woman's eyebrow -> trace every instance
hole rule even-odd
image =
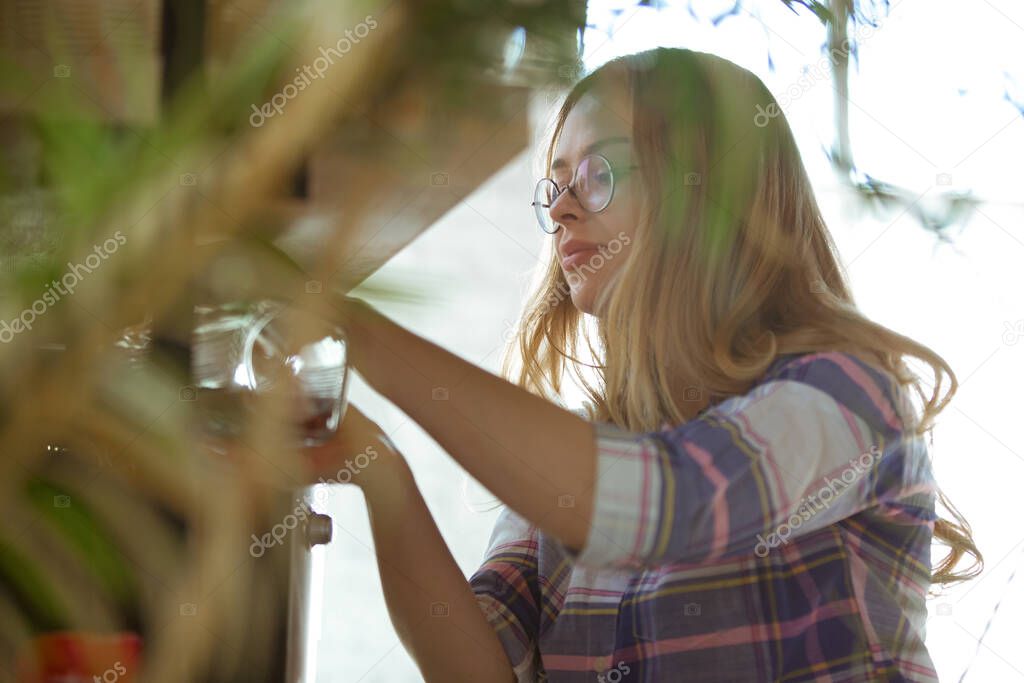
[[[584,149],[582,157],[590,154],[607,145],[617,143],[626,143],[630,142],[630,138],[622,136],[618,137],[611,137],[596,141],[592,143]],[[553,171],[566,167],[568,164],[564,158],[557,158],[552,162],[551,169]]]

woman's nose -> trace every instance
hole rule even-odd
[[[549,209],[549,215],[556,224],[564,224],[570,221],[575,221],[579,219],[583,212],[573,193],[569,188],[565,188],[556,198]]]

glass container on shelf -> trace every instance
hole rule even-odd
[[[330,439],[337,430],[345,411],[348,379],[347,349],[343,334],[338,327],[305,312],[290,308],[278,301],[263,300],[251,303],[238,303],[195,307],[196,319],[192,342],[192,374],[204,428],[215,437],[232,438],[240,435],[251,412],[256,395],[271,392],[291,381],[297,388],[299,403],[296,427],[302,446],[318,445]]]

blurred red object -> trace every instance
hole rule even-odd
[[[17,683],[136,683],[141,649],[141,638],[133,632],[107,633],[55,632],[38,636],[25,647],[19,658]]]

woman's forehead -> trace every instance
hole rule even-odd
[[[614,109],[608,105],[608,98],[592,93],[584,94],[570,112],[566,119],[556,144],[554,158],[576,158],[588,145],[606,138],[631,137],[632,130],[631,121],[623,117]]]

